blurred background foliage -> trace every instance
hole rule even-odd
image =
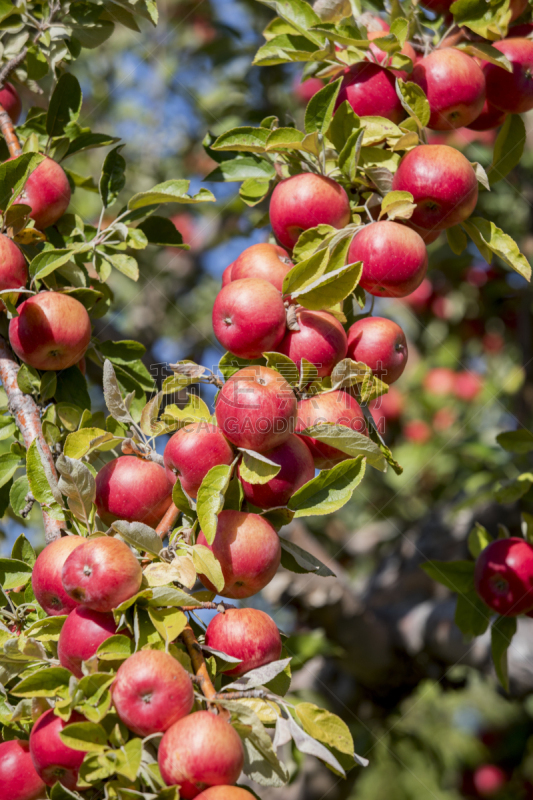
[[[453,604],[417,567],[424,557],[466,557],[465,538],[477,518],[496,534],[498,522],[516,532],[520,511],[533,513],[531,483],[525,482],[522,498],[509,498],[501,488],[530,467],[528,456],[507,453],[496,444],[496,434],[520,426],[531,427],[533,399],[532,293],[525,281],[498,263],[487,265],[473,247],[460,257],[454,256],[442,235],[431,247],[428,279],[407,301],[376,300],[374,313],[395,318],[409,337],[409,365],[398,385],[374,412],[405,473],[370,474],[340,513],[292,532],[313,542],[341,578],[339,590],[334,580],[277,578],[261,600],[290,637],[288,646],[298,668],[293,695],[329,705],[352,726],[357,751],[370,759],[370,766],[340,782],[318,764],[292,762],[293,782],[284,792],[284,800],[382,800],[455,800],[462,797],[533,798],[533,676],[531,665],[512,685],[516,700],[502,696],[483,654],[471,659],[472,645],[464,643],[448,618],[440,647],[427,643],[432,618],[428,616],[422,633],[416,623],[428,603]],[[181,213],[175,205],[173,219],[191,250],[162,249],[139,254],[141,277],[136,285],[115,271],[109,283],[116,297],[111,313],[97,323],[96,334],[103,339],[139,339],[147,348],[145,363],[159,383],[165,374],[165,365],[187,357],[213,367],[223,353],[211,331],[211,309],[225,267],[246,247],[268,237],[262,205],[249,210],[238,197],[238,184],[201,181],[216,167],[201,145],[204,137],[275,114],[284,123],[301,120],[304,108],[298,68],[250,66],[271,12],[254,0],[159,0],[160,24],[137,31],[122,28],[95,54],[87,49],[73,67],[85,93],[82,115],[95,130],[123,137],[128,167],[124,198],[169,178],[188,178],[194,193],[205,184],[218,200]],[[518,169],[480,197],[480,212],[516,238],[529,259],[533,254],[531,215],[533,147],[529,146]],[[490,164],[494,133],[457,132],[451,140],[473,161]],[[77,192],[75,212],[91,222],[100,208],[97,194]],[[84,175],[99,175],[102,152],[86,151],[71,168]],[[2,524],[4,553],[22,525],[7,513]],[[100,408],[99,366],[88,363],[94,405]],[[36,508],[25,529],[35,543],[42,543]],[[23,98],[26,110],[41,99],[25,91]],[[361,621],[367,636],[357,651],[359,629],[353,620]]]

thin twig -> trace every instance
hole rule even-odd
[[[199,687],[206,700],[211,701],[217,699],[217,692],[211,680],[203,654],[202,650],[191,627],[187,626],[180,636],[185,645],[190,656],[193,669],[196,678],[195,682]],[[229,717],[229,713],[225,710],[221,708],[220,712],[221,716]]]
[[[180,511],[172,502],[158,525],[156,531],[162,540],[172,530],[178,518]]]
[[[23,62],[28,52],[28,48],[24,47],[22,51],[5,64],[3,68],[0,71],[0,88],[3,88],[4,84],[8,78],[11,73]]]

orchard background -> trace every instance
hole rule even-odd
[[[178,799],[179,790],[166,786],[156,763],[161,736],[137,730],[113,709],[110,685],[120,664],[132,664],[133,650],[167,652],[194,676],[195,710],[210,708],[210,719],[230,720],[244,743],[244,773],[238,783],[254,796],[290,800],[333,798],[528,798],[533,796],[533,619],[515,613],[533,606],[488,609],[474,589],[474,571],[491,539],[533,541],[532,483],[533,332],[529,261],[532,255],[530,113],[511,113],[492,130],[434,130],[424,92],[411,83],[408,41],[418,59],[448,45],[484,62],[491,88],[510,67],[492,42],[531,34],[531,7],[510,1],[457,0],[451,18],[446,2],[373,4],[347,0],[276,0],[32,2],[0,2],[1,67],[20,95],[23,110],[15,128],[2,116],[1,158],[0,179],[4,234],[19,244],[30,267],[26,293],[3,292],[1,332],[0,503],[2,509],[0,715],[3,743],[27,740],[38,719],[54,707],[56,720],[73,723],[60,740],[73,751],[82,779],[24,789],[8,781],[34,769],[0,753],[0,800],[128,798]],[[243,507],[236,469],[257,489],[273,466],[246,452],[239,466],[217,466],[195,505],[177,484],[172,495],[180,516],[153,501],[149,520],[115,523],[108,533],[129,543],[136,565],[118,557],[123,580],[130,565],[131,586],[109,600],[121,632],[68,671],[56,648],[66,617],[37,605],[31,581],[35,555],[63,532],[102,539],[108,520],[96,517],[94,477],[108,461],[127,456],[158,467],[170,436],[188,420],[208,420],[219,388],[239,365],[213,334],[213,311],[224,271],[249,246],[273,240],[268,214],[272,188],[284,177],[325,172],[348,188],[352,219],[304,236],[290,257],[300,267],[283,290],[309,309],[330,309],[346,329],[369,313],[396,321],[407,335],[409,355],[404,372],[387,393],[370,402],[377,429],[371,439],[330,432],[347,456],[327,485],[317,485],[286,510],[256,510],[282,534],[281,567],[260,592],[237,601],[204,589],[199,573],[221,592],[225,578],[204,545],[216,540],[218,514]],[[414,293],[395,298],[363,293],[360,260],[348,258],[349,241],[370,219],[392,220],[406,230],[417,198],[395,194],[391,181],[402,157],[427,143],[450,146],[474,165],[480,193],[473,213],[428,244],[428,273]],[[92,329],[84,364],[53,370],[25,364],[9,350],[9,330],[24,299],[47,291],[73,297],[88,310]],[[206,624],[225,615],[224,602],[268,613],[284,635],[281,655],[273,644],[269,665],[244,680],[223,675],[237,664],[203,642]],[[48,227],[28,218],[28,208],[13,203],[42,161],[39,152],[61,163],[74,190],[68,210]],[[366,38],[379,38],[381,60],[401,74],[393,92],[364,90],[368,105],[359,120],[340,104],[338,77],[346,66],[377,62]],[[364,403],[386,389],[354,355],[337,379]],[[295,365],[276,354],[279,339],[266,357],[299,391],[306,386]],[[151,486],[140,474],[130,479],[121,520]],[[200,750],[206,763],[225,747],[207,732]],[[245,313],[264,320],[265,300],[259,291]],[[246,800],[228,789],[209,800]],[[448,65],[449,89],[465,85]],[[527,557],[518,599],[532,573]],[[112,564],[106,564],[106,584],[113,587]],[[527,72],[524,95],[533,98]],[[201,526],[207,538],[194,544]]]

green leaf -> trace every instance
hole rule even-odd
[[[274,167],[268,160],[253,155],[222,161],[217,168],[210,173],[205,179],[205,181],[220,182],[238,182],[250,179],[267,180],[271,180],[276,177],[276,172]]]
[[[12,160],[0,164],[0,208],[6,211],[18,200],[29,175],[34,171],[44,159],[42,154],[28,152]]]
[[[488,175],[489,183],[492,185],[506,176],[518,165],[522,156],[526,140],[526,128],[521,116],[517,114],[512,114],[507,116],[499,132],[494,146],[493,161],[488,170]]]
[[[340,752],[350,756],[354,755],[354,746],[352,736],[346,723],[334,714],[311,703],[304,702],[298,704],[295,709],[296,715],[307,733],[315,739]]]
[[[120,139],[106,134],[94,133],[90,131],[85,131],[71,140],[66,154],[64,158],[67,158],[75,153],[78,153],[90,149],[108,146],[114,144]]]
[[[92,246],[81,244],[71,249],[45,250],[34,257],[29,266],[30,276],[36,280],[40,280],[49,275],[57,269],[63,266],[73,259],[75,255],[90,251]]]
[[[76,722],[65,726],[65,727],[59,734],[61,740],[66,746],[78,751],[93,752],[103,752],[107,746],[107,734],[104,728],[99,724],[91,722]]]
[[[299,372],[295,363],[288,356],[275,352],[266,352],[262,354],[266,358],[268,367],[279,372],[290,385],[297,386],[299,382]]]
[[[468,537],[468,547],[470,553],[475,560],[478,557],[485,547],[493,541],[493,537],[488,532],[480,523],[476,522]]]
[[[203,480],[197,494],[197,510],[200,527],[208,543],[212,544],[215,538],[218,522],[218,514],[223,510],[225,494],[229,485],[233,470],[233,465],[219,465],[211,468]]]
[[[431,112],[428,100],[422,88],[416,84],[411,82],[404,82],[401,78],[397,78],[397,93],[401,103],[406,112],[415,120],[419,128],[425,128],[429,122]]]
[[[485,39],[495,40],[505,38],[511,17],[509,0],[497,0],[489,5],[483,0],[457,0],[450,8],[458,27],[466,26]]]
[[[507,652],[517,628],[517,622],[516,617],[509,617],[499,616],[493,623],[491,629],[491,646],[492,656],[497,676],[506,692],[509,688],[507,661]]]
[[[35,563],[37,557],[33,547],[23,533],[21,533],[16,540],[13,546],[11,554],[11,558],[25,563],[32,567]]]
[[[56,468],[60,475],[59,486],[61,493],[67,497],[69,507],[74,515],[88,526],[89,519],[96,494],[96,482],[91,472],[86,465],[77,460],[70,458],[62,453],[56,461]]]
[[[203,188],[195,195],[191,196],[187,194],[189,189],[190,181],[184,180],[169,180],[153,187],[150,191],[137,193],[130,200],[128,204],[128,209],[133,210],[142,208],[152,205],[157,205],[174,202],[191,204],[203,202],[214,202],[215,199],[211,192]]]
[[[266,179],[248,179],[243,182],[239,190],[239,195],[241,198],[248,206],[253,207],[262,201],[270,189],[270,180]]]
[[[138,775],[140,770],[143,751],[143,741],[137,737],[129,740],[126,744],[117,751],[117,756],[115,766],[116,772],[130,781],[135,781]]]
[[[54,89],[48,109],[46,120],[46,131],[50,137],[61,136],[69,123],[77,122],[82,106],[82,93],[78,80],[70,73],[66,72],[61,76]]]
[[[161,552],[162,546],[161,539],[155,530],[144,523],[138,522],[114,521],[111,526],[113,530],[117,531],[124,540],[141,551],[145,551],[157,556]]]
[[[339,154],[342,151],[348,139],[355,130],[359,128],[361,124],[360,119],[355,113],[347,101],[344,101],[336,111],[327,134],[327,138],[331,141]]]
[[[490,44],[481,42],[475,42],[467,44],[460,44],[457,49],[461,50],[471,56],[504,68],[507,72],[512,72],[513,68],[510,62],[505,55],[505,54]]]
[[[497,436],[496,440],[501,447],[510,452],[520,454],[525,454],[533,450],[533,433],[525,428],[521,429],[502,433]]]
[[[476,216],[461,224],[477,245],[479,239],[483,245],[500,258],[509,266],[530,282],[531,276],[531,267],[525,257],[520,251],[515,241],[492,222]]]
[[[270,130],[260,127],[258,128],[247,126],[232,129],[219,136],[212,145],[212,149],[224,152],[225,151],[254,152],[261,153],[265,151],[265,144],[270,135]]]
[[[71,674],[68,670],[62,667],[47,667],[47,668],[34,673],[23,680],[11,690],[14,695],[18,697],[47,697],[64,696],[65,692],[68,688]]]
[[[5,453],[0,456],[0,487],[6,485],[11,479],[15,473],[20,463],[20,456],[10,453]]]
[[[409,219],[417,205],[413,203],[413,197],[411,193],[402,191],[391,191],[386,194],[382,201],[381,206],[380,219],[385,213],[390,221],[398,218],[403,219]]]
[[[105,451],[114,448],[121,439],[104,430],[97,428],[90,427],[81,429],[68,435],[64,447],[64,455],[72,459],[80,459],[91,452],[94,449]]]
[[[303,35],[308,37],[313,41],[321,41],[321,37],[317,34],[309,30],[313,25],[319,25],[321,21],[319,17],[305,0],[259,0],[262,4],[267,6],[273,10],[276,14],[292,26]]]
[[[354,459],[344,461],[330,469],[323,470],[314,478],[302,487],[293,495],[288,504],[288,508],[295,512],[295,517],[323,515],[332,513],[338,510],[347,503],[364,476],[365,468],[364,457],[360,456]]]
[[[32,569],[32,565],[19,560],[6,558],[0,558],[0,584],[4,590],[11,590],[21,586],[25,586],[31,578]]]
[[[327,272],[305,287],[292,293],[293,300],[297,298],[299,303],[308,309],[317,310],[327,309],[340,302],[353,293],[359,282],[362,274],[362,261],[354,264],[348,264]]]
[[[296,573],[311,573],[323,577],[335,577],[335,573],[331,570],[312,554],[287,539],[280,537],[282,550],[281,563],[284,568]]]
[[[387,470],[385,460],[377,444],[365,435],[344,425],[327,423],[322,423],[298,432],[298,436],[309,436],[314,438],[318,441],[333,447],[351,457],[364,456],[370,465],[381,471]]]
[[[239,475],[241,479],[251,484],[265,484],[277,476],[282,466],[275,463],[263,455],[250,451],[241,449],[243,456],[239,468]]]
[[[137,281],[139,277],[139,270],[138,263],[135,258],[126,254],[107,254],[103,257],[114,267],[128,278],[134,281]]]
[[[468,592],[474,588],[474,574],[475,564],[471,561],[458,560],[446,562],[442,561],[428,561],[421,565],[422,569],[434,580],[442,584],[451,590],[457,592]]]
[[[36,500],[41,504],[52,505],[54,502],[62,504],[62,499],[55,476],[52,472],[49,464],[41,450],[38,438],[35,438],[28,449],[26,462],[27,474],[31,492]]]
[[[488,608],[477,594],[475,590],[471,589],[470,591],[458,593],[455,615],[455,623],[465,637],[480,636],[486,631],[489,625],[492,611]]]
[[[327,85],[312,97],[307,106],[305,114],[305,129],[307,133],[317,132],[324,135],[330,127],[334,114],[335,106],[342,82],[342,77]]]
[[[99,183],[99,191],[102,202],[105,208],[112,206],[125,185],[125,175],[126,163],[124,158],[121,154],[124,145],[118,145],[107,154],[102,167],[102,171]]]
[[[186,615],[178,609],[174,608],[164,608],[160,609],[150,608],[148,612],[151,622],[164,641],[168,643],[175,640],[185,628],[188,621]]]
[[[284,278],[282,290],[283,295],[287,295],[303,287],[305,287],[322,276],[327,266],[329,258],[329,253],[327,249],[323,248],[298,263],[288,272]]]
[[[104,661],[124,660],[133,654],[135,646],[133,640],[129,637],[122,634],[115,634],[107,639],[98,646],[97,653],[98,659]]]
[[[192,546],[190,551],[195,568],[198,574],[204,575],[215,587],[219,593],[222,591],[225,585],[225,581],[220,564],[209,548],[199,544]]]
[[[294,149],[297,150],[303,149],[302,144],[306,137],[304,133],[297,129],[288,127],[289,128],[278,128],[269,133],[265,148],[267,152],[276,151],[282,151]]]
[[[137,226],[137,230],[141,230],[145,235],[149,243],[154,245],[165,246],[180,247],[187,250],[191,247],[183,243],[182,235],[176,228],[173,222],[167,218],[153,215],[148,217]]]
[[[468,244],[468,240],[466,235],[459,225],[456,225],[447,229],[446,232],[448,243],[451,249],[455,255],[462,255]]]

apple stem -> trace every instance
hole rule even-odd
[[[195,682],[199,687],[206,700],[213,701],[217,699],[217,692],[211,680],[203,654],[202,650],[191,627],[187,626],[181,634],[181,638],[187,649],[196,678]],[[229,712],[224,709],[220,709],[221,716],[229,717]]]
[[[14,358],[12,352],[4,338],[0,336],[0,379],[8,399],[8,408],[15,419],[27,450],[36,437],[39,441],[42,452],[48,463],[52,474],[57,478],[57,474],[53,457],[42,431],[39,408],[31,396],[23,393],[18,386],[17,377],[19,365]],[[49,516],[43,507],[42,511],[46,544],[53,542],[61,537],[61,530],[64,523]]]
[[[180,513],[180,510],[172,502],[157,527],[156,531],[162,540],[171,531],[177,520]]]
[[[4,137],[11,157],[19,157],[22,153],[22,149],[20,143],[16,134],[14,125],[9,115],[2,105],[0,103],[0,130]]]

